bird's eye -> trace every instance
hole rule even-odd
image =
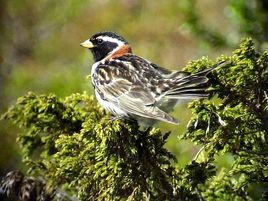
[[[103,39],[97,39],[97,43],[100,44],[104,43],[103,42]]]

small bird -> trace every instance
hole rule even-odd
[[[80,44],[83,47],[90,49],[93,55],[95,62],[92,67],[91,72],[91,77],[97,99],[101,106],[112,113],[117,118],[129,118],[136,119],[141,126],[149,127],[158,121],[163,121],[174,124],[179,124],[178,120],[168,114],[179,102],[204,98],[208,96],[206,89],[209,87],[204,85],[208,82],[207,75],[218,66],[224,62],[221,62],[210,68],[194,74],[188,72],[178,71],[174,71],[163,68],[143,58],[132,53],[131,47],[125,39],[117,33],[109,31],[96,33],[91,38]]]

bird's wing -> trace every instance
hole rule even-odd
[[[122,62],[118,63],[114,62],[108,62],[108,60],[105,64],[101,64],[96,68],[96,72],[93,76],[94,81],[96,89],[101,94],[102,98],[113,103],[117,104],[120,108],[128,113],[140,116],[147,118],[155,119],[172,123],[178,123],[177,120],[155,106],[155,99],[151,93],[147,88],[140,80],[137,73],[133,71],[129,70],[127,66],[122,65]]]

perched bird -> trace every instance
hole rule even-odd
[[[208,81],[207,75],[215,68],[223,62],[203,71],[193,74],[188,72],[167,70],[147,60],[132,53],[132,50],[128,42],[121,36],[114,32],[107,31],[95,34],[91,38],[80,44],[83,47],[90,49],[96,62],[92,65],[91,75],[92,83],[94,87],[97,100],[103,107],[114,115],[119,118],[126,117],[135,119],[141,124],[145,126],[150,126],[157,121],[163,121],[175,124],[180,123],[177,119],[167,114],[172,111],[176,104],[184,100],[191,100],[208,97],[208,93],[204,90],[208,89],[205,85]]]

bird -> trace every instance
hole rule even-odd
[[[212,67],[193,74],[185,71],[180,71],[170,70],[159,66],[142,57],[133,54],[130,44],[120,35],[115,32],[109,31],[103,31],[93,35],[87,40],[81,43],[80,46],[89,49],[93,55],[95,62],[92,66],[91,71],[91,78],[97,100],[102,107],[112,113],[115,118],[127,118],[136,120],[141,125],[145,127],[149,127],[159,121],[162,121],[177,125],[180,121],[169,114],[178,103],[208,97],[209,93],[205,90],[209,87],[206,85],[208,81],[207,75],[225,61],[221,62]]]

